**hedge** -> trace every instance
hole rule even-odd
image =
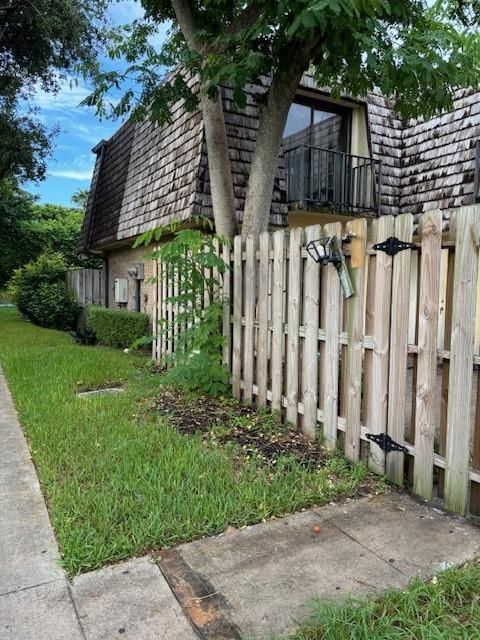
[[[95,305],[87,305],[85,309],[85,321],[87,331],[94,335],[98,343],[108,346],[120,348],[128,348],[138,339],[150,335],[150,328],[148,315],[144,313],[113,309],[103,307]]]

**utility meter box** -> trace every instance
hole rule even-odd
[[[114,299],[115,303],[124,304],[128,303],[128,282],[127,278],[116,278],[114,282]]]

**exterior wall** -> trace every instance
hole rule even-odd
[[[125,308],[125,305],[116,304],[114,301],[114,282],[116,278],[126,278],[128,281],[128,303],[126,309],[136,311],[135,301],[136,281],[128,275],[128,268],[135,264],[143,263],[144,267],[144,280],[140,281],[140,310],[152,317],[154,302],[154,284],[148,284],[148,280],[154,275],[154,262],[151,260],[145,260],[145,254],[149,251],[144,247],[133,249],[129,246],[126,246],[113,249],[105,256],[108,262],[108,306],[111,308]]]

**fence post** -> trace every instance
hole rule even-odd
[[[455,261],[453,291],[453,300],[448,403],[447,414],[446,466],[445,481],[445,506],[448,510],[461,514],[466,514],[469,479],[468,475],[470,444],[470,407],[472,388],[473,362],[477,285],[478,255],[478,246],[480,235],[480,206],[461,207],[455,217]]]
[[[419,316],[418,323],[418,347],[415,425],[414,493],[428,500],[432,499],[433,483],[433,469],[435,422],[435,407],[434,403],[437,369],[437,336],[441,261],[442,215],[440,211],[431,211],[424,214],[421,223],[422,247],[420,269]]]

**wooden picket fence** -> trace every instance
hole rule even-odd
[[[320,434],[330,447],[340,446],[350,461],[365,460],[371,469],[400,485],[408,481],[414,493],[428,500],[435,496],[443,497],[446,508],[456,513],[480,513],[480,385],[476,370],[480,355],[475,339],[479,272],[480,205],[460,209],[453,217],[448,238],[442,234],[442,215],[438,210],[423,214],[415,237],[413,215],[383,216],[373,221],[357,218],[343,226],[340,222],[264,233],[257,239],[236,237],[232,248],[223,247],[223,258],[230,267],[222,287],[228,300],[224,308],[223,331],[226,339],[224,361],[231,368],[233,395],[245,402],[272,408],[312,439]],[[326,236],[350,237],[343,247],[356,294],[347,300],[343,297],[337,272],[332,264],[320,268],[305,251],[308,241]],[[176,284],[169,282],[161,265],[157,265],[159,278],[156,290],[156,319],[172,319],[176,309],[167,301]],[[415,245],[392,256],[373,247],[392,236]],[[175,335],[157,340],[153,351],[157,358],[174,348]],[[369,437],[387,435],[405,451],[387,451]],[[440,315],[440,299],[445,309]]]
[[[80,305],[92,304],[105,305],[105,280],[103,269],[88,269],[78,268],[78,269],[69,269],[66,275],[67,287]]]

